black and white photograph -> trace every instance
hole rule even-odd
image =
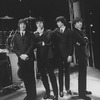
[[[100,8],[100,0],[0,0],[0,100],[100,100],[100,41],[100,28],[99,30],[100,24],[100,16],[99,12]]]

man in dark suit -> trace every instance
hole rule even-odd
[[[37,47],[37,57],[38,69],[41,75],[43,84],[45,88],[46,92],[45,96],[44,94],[44,99],[46,99],[51,98],[50,91],[50,86],[49,82],[48,77],[49,76],[53,90],[54,94],[53,100],[58,100],[58,90],[56,78],[54,72],[53,66],[51,66],[51,63],[50,65],[49,60],[50,56],[48,56],[49,54],[49,48],[50,46],[49,37],[50,39],[49,34],[50,31],[49,30],[45,30],[44,25],[44,20],[42,18],[38,18],[36,21],[36,25],[37,29],[34,33],[36,37]]]
[[[25,86],[27,96],[23,99],[26,100],[36,100],[36,86],[34,74],[34,60],[35,58],[34,53],[33,51],[35,47],[35,44],[34,39],[35,41],[34,35],[30,33],[30,32],[26,30],[26,25],[25,20],[21,19],[20,21],[19,19],[18,26],[19,29],[17,30],[16,31],[14,38],[14,51],[18,57],[18,64],[19,68],[18,73],[19,79],[20,77],[23,81]]]
[[[70,30],[71,29],[67,28],[66,23],[67,25],[66,20],[64,17],[65,16],[60,16],[56,18],[56,20],[58,28],[55,29],[52,33],[51,37],[54,47],[54,49],[55,47],[57,51],[56,52],[58,56],[58,62],[59,76],[58,75],[59,79],[59,91],[60,97],[63,97],[64,96],[63,87],[63,76],[64,72],[63,72],[65,68],[65,88],[67,92],[67,94],[71,94],[70,95],[72,94],[70,88],[70,75],[69,68],[71,59],[72,61],[72,58],[71,45],[72,47],[71,42],[71,37]]]
[[[86,91],[86,83],[87,69],[87,57],[89,57],[89,53],[86,47],[86,45],[87,45],[89,41],[88,42],[88,38],[82,28],[83,28],[83,22],[81,18],[77,17],[73,20],[74,31],[73,32],[73,36],[72,34],[73,38],[73,44],[75,47],[75,52],[76,58],[78,62],[77,61],[78,65],[79,74],[78,79],[78,85],[79,97],[83,98],[87,100],[90,98],[86,97],[86,94],[91,94],[91,92],[90,91]]]

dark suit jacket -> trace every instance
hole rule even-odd
[[[80,30],[74,29],[72,37],[73,38],[72,40],[73,40],[73,44],[75,46],[75,49],[77,49],[76,52],[77,52],[77,55],[80,54],[82,55],[83,54],[84,56],[89,57],[90,54],[89,54],[89,50],[87,49],[87,47],[86,47],[87,45],[86,44],[88,44],[89,41],[88,38],[84,38],[87,37],[86,34],[84,33],[84,31],[79,31]],[[80,48],[78,49],[78,48]],[[79,49],[81,49],[79,50]]]
[[[22,37],[19,32],[20,31],[17,31],[15,36],[14,39],[14,50],[18,57],[19,58],[21,54],[26,54],[30,57],[28,58],[34,60],[35,56],[34,57],[34,52],[33,51],[35,47],[35,38],[33,34],[28,31],[26,31],[24,36]]]
[[[65,58],[69,55],[73,56],[72,55],[72,42],[71,37],[72,31],[71,30],[66,28],[64,32],[65,33],[60,33],[60,32],[59,28],[58,28],[54,30],[52,34],[52,39],[53,43],[56,48],[57,52],[56,53],[58,52],[58,55],[63,56],[61,57]]]
[[[45,29],[43,33],[40,37],[38,32],[36,33],[35,34],[37,46],[37,59],[39,60],[43,60],[41,61],[45,60],[43,61],[47,60],[49,51],[50,44],[49,39],[50,38],[49,33],[51,31],[46,30]],[[44,42],[44,45],[41,44]]]

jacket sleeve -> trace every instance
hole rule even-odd
[[[19,58],[21,54],[22,54],[18,48],[17,44],[16,35],[15,36],[13,40],[14,42],[14,51]]]

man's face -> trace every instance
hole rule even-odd
[[[19,28],[20,26],[20,30],[24,31],[26,28],[26,24],[22,23],[20,23]]]
[[[44,26],[43,22],[41,21],[40,21],[36,22],[37,29],[38,28],[43,28]]]
[[[80,21],[78,22],[76,22],[75,27],[79,29],[83,28],[82,27],[82,22]]]
[[[64,24],[60,21],[58,21],[57,24],[57,25],[60,29]]]

